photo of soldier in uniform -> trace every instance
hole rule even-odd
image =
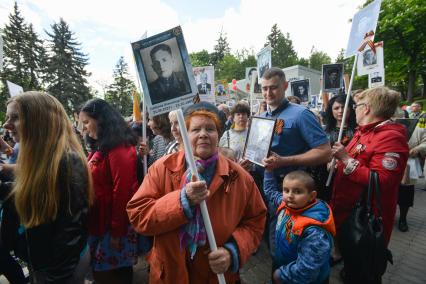
[[[343,86],[343,64],[324,64],[322,68],[323,86],[323,91],[328,92],[334,92],[342,88]]]
[[[303,79],[305,80],[301,80],[290,82],[291,86],[292,95],[298,97],[302,103],[304,102],[308,102],[309,100],[309,87],[310,87],[309,83],[309,79]]]
[[[260,82],[261,80],[261,79],[266,70],[267,70],[272,67],[271,62],[271,58],[272,48],[269,46],[265,46],[257,55],[257,64],[258,78]]]

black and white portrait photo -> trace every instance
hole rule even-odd
[[[383,41],[379,42],[375,42],[374,46],[375,47],[374,52],[368,45],[359,55],[357,65],[357,75],[360,76],[370,74],[384,68]]]
[[[150,108],[150,112],[154,115],[169,111],[185,104],[189,104],[193,96],[197,93],[196,86],[189,58],[183,38],[181,27],[176,28],[140,41],[132,44],[139,75],[143,86],[144,92],[147,96],[147,103]],[[176,103],[173,108],[172,103]]]
[[[372,51],[374,50],[368,49],[363,53],[363,66],[369,66],[377,64],[377,57],[375,52]]]
[[[257,68],[255,67],[249,67],[247,68],[246,69],[246,91],[250,92],[251,90],[251,84],[253,79],[254,79],[253,93],[261,93],[261,87],[258,81],[257,70]],[[253,78],[253,73],[254,74],[256,74],[255,78]]]
[[[328,92],[335,92],[338,90],[343,87],[343,64],[324,64],[322,68],[323,86],[323,91]]]
[[[202,67],[194,67],[193,70],[194,76],[196,81],[198,93],[200,96],[201,101],[207,101],[213,103],[215,102],[214,91],[214,67],[212,66],[206,66]]]
[[[271,64],[271,58],[272,48],[269,46],[265,46],[257,55],[257,64],[258,78],[260,82],[261,80],[261,79],[266,70],[267,70],[272,67]]]
[[[297,97],[299,98],[301,102],[308,102],[309,100],[309,88],[310,86],[309,79],[306,79],[302,80],[294,81],[290,82],[291,86],[292,95]]]
[[[251,118],[250,127],[247,136],[243,157],[243,159],[246,159],[258,165],[263,166],[263,159],[267,158],[269,154],[270,148],[275,127],[276,120],[274,119],[265,118],[253,116]]]

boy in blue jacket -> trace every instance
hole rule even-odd
[[[308,173],[301,171],[293,171],[285,176],[281,193],[272,172],[266,172],[264,182],[264,190],[270,211],[277,212],[278,218],[275,235],[275,255],[273,261],[273,283],[328,283],[330,268],[329,261],[332,249],[335,232],[334,220],[330,207],[324,202],[315,198],[317,194],[314,181]]]

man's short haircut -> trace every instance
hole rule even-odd
[[[231,115],[233,116],[237,113],[243,113],[247,114],[248,117],[250,117],[250,108],[248,104],[244,102],[239,102],[233,107],[231,111]]]
[[[150,52],[150,56],[153,61],[154,59],[155,53],[156,53],[160,50],[162,50],[168,52],[171,56],[172,54],[171,49],[168,45],[164,44],[158,44],[160,45],[156,45]]]
[[[288,96],[286,97],[288,101],[292,102],[290,103],[301,104],[301,99],[299,97],[292,95],[290,96]]]
[[[285,180],[296,180],[302,183],[308,190],[308,192],[311,192],[316,190],[316,188],[314,180],[307,172],[299,170],[298,170],[290,172],[286,175],[283,181],[283,185]]]
[[[272,67],[272,68],[267,69],[264,73],[262,77],[264,79],[269,80],[276,76],[278,76],[280,82],[284,83],[286,80],[285,73],[280,69],[276,67]]]
[[[390,89],[386,87],[377,87],[375,88],[368,89],[360,93],[357,97],[357,102],[362,100],[370,106],[372,111],[373,115],[379,118],[388,119],[392,117],[396,110],[399,104],[401,97],[400,93],[396,91]]]

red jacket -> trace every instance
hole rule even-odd
[[[101,152],[98,151],[90,153],[88,158],[93,180],[93,184],[95,195],[95,201],[90,211],[89,218],[89,233],[92,235],[103,235],[109,230],[114,238],[126,235],[129,223],[128,217],[126,211],[126,205],[138,188],[138,184],[136,172],[137,157],[135,147],[120,145],[109,151],[107,155],[103,156]]]
[[[337,163],[337,169],[333,186],[333,194],[330,204],[332,208],[337,232],[342,224],[349,215],[358,199],[362,190],[368,186],[369,176],[370,169],[377,172],[380,181],[383,225],[384,227],[384,233],[387,243],[389,242],[393,226],[398,196],[398,190],[408,158],[408,147],[406,137],[406,129],[401,125],[388,120],[380,123],[375,123],[360,127],[346,148],[347,152],[360,163],[354,171],[348,175],[343,174],[344,165],[340,162]]]

